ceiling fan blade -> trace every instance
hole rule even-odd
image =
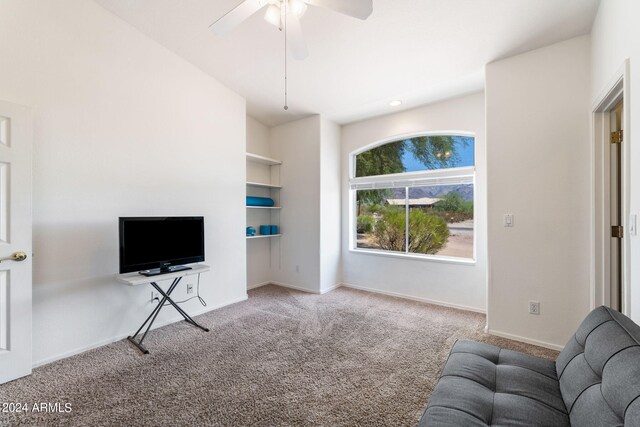
[[[314,6],[322,7],[333,10],[340,13],[360,19],[365,20],[370,16],[373,10],[373,0],[306,0],[307,3]]]
[[[308,50],[302,31],[299,19],[295,14],[292,13],[287,15],[287,36],[289,45],[293,58],[299,60],[305,59],[308,55]]]
[[[260,9],[268,4],[268,2],[264,0],[246,0],[213,23],[208,27],[215,35],[225,35],[232,31],[235,27],[255,13]]]

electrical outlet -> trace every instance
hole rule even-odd
[[[536,301],[529,301],[529,314],[535,315],[539,315],[540,313],[540,302]]]
[[[151,294],[151,303],[154,303],[159,302],[160,298],[160,294],[156,291],[152,291]]]
[[[193,284],[187,284],[187,294],[191,294],[195,291],[194,290]]]

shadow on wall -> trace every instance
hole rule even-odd
[[[113,275],[118,273],[118,228],[117,219],[112,221],[101,223],[78,223],[57,225],[34,225],[33,274],[34,289],[42,291],[44,286],[53,285],[60,291],[59,286],[67,287],[72,283],[100,280],[113,282]]]
[[[115,282],[114,276],[118,271],[118,224],[114,221],[98,223],[51,225],[34,225],[33,288],[33,312],[50,313],[52,309],[57,312],[61,309],[68,313],[88,315],[109,325],[105,333],[110,336],[124,327],[128,328],[132,326],[128,317],[147,305],[149,301],[147,287],[133,288]]]

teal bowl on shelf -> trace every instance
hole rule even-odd
[[[246,236],[247,236],[251,237],[256,235],[256,229],[254,227],[250,226],[248,227],[246,227]]]
[[[276,225],[271,225],[270,228],[270,232],[272,235],[276,235],[279,234],[279,227]]]
[[[270,235],[271,233],[271,226],[269,225],[260,225],[260,234],[263,235]]]

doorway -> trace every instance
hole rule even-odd
[[[599,99],[593,111],[593,212],[592,216],[593,234],[593,243],[592,287],[591,304],[592,308],[604,305],[628,315],[630,311],[629,296],[629,237],[635,234],[635,218],[629,214],[629,148],[625,134],[628,130],[628,105],[625,101],[628,97],[628,79],[629,65],[627,61],[619,71],[618,76]]]
[[[610,183],[609,194],[610,226],[611,230],[610,253],[610,277],[609,292],[610,296],[609,307],[617,311],[622,311],[622,280],[623,272],[622,265],[623,241],[624,237],[623,212],[622,176],[623,154],[622,146],[624,138],[623,123],[623,112],[624,100],[622,100],[609,111],[610,129],[609,145],[610,149],[610,164],[609,179]]]

